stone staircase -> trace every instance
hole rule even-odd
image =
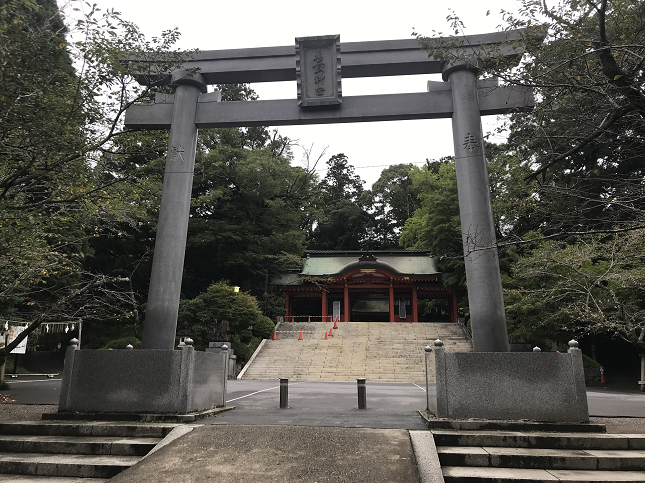
[[[280,377],[287,377],[294,381],[354,381],[358,377],[365,377],[372,382],[425,382],[425,357],[424,348],[438,338],[442,339],[447,350],[458,352],[472,351],[472,344],[459,325],[452,323],[423,323],[339,322],[338,329],[332,331],[332,336],[324,340],[325,333],[334,324],[317,322],[280,323],[277,334],[277,340],[268,340],[244,374],[243,379],[256,380],[275,380]],[[434,354],[428,358],[429,379],[434,382]],[[303,340],[297,340],[302,330]]]
[[[645,435],[630,435],[587,433],[558,433],[536,432],[432,430],[445,483],[482,482],[543,482],[560,481],[585,483],[596,482],[619,482],[636,481],[645,482]]]
[[[45,483],[104,482],[138,462],[147,454],[177,425],[171,424],[155,424],[88,422],[69,423],[40,422],[0,423],[0,482],[40,482]]]

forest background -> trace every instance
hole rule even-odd
[[[168,85],[138,86],[131,74],[143,66],[124,61],[124,53],[164,59],[169,72],[191,53],[173,49],[180,32],[170,30],[148,41],[134,25],[113,12],[90,8],[81,20],[70,21],[75,1],[59,8],[54,0],[8,0],[0,5],[0,316],[9,325],[28,324],[32,342],[46,349],[61,339],[42,330],[44,322],[84,323],[84,348],[116,348],[139,341],[143,324],[168,135],[166,131],[132,132],[122,129],[123,113],[134,102],[149,102],[156,92],[168,92]],[[626,342],[638,352],[645,351],[643,176],[645,95],[643,84],[645,5],[634,1],[563,1],[552,6],[540,0],[523,0],[517,13],[503,13],[506,29],[523,28],[528,49],[521,64],[509,64],[493,50],[470,52],[464,63],[478,59],[480,77],[497,76],[503,83],[533,87],[537,102],[533,112],[512,114],[501,129],[509,136],[504,144],[487,144],[487,156],[510,339],[547,348],[572,336],[592,338],[600,334]],[[298,267],[304,250],[428,248],[437,256],[447,285],[458,294],[460,311],[468,317],[454,159],[429,160],[422,168],[396,158],[369,189],[343,153],[309,152],[304,166],[293,162],[293,141],[270,128],[200,130],[179,323],[203,347],[219,320],[229,320],[231,341],[242,362],[249,357],[259,340],[272,330],[272,319],[283,313],[283,299],[269,283],[278,272]],[[223,100],[253,101],[258,97],[248,85],[220,85]],[[417,33],[418,40],[430,54],[450,60],[450,43]],[[458,16],[448,18],[453,34],[465,34]],[[324,161],[329,169],[321,180],[315,170]],[[241,294],[233,296],[233,286],[241,287]]]

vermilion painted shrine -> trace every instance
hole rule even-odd
[[[272,283],[285,294],[285,320],[331,321],[337,319],[342,322],[447,322],[457,322],[456,295],[445,288],[434,257],[428,250],[325,251],[309,250],[301,269],[279,275]],[[423,301],[434,301],[429,306]],[[420,305],[426,309],[420,314]]]

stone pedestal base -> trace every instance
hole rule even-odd
[[[191,345],[178,350],[76,350],[76,345],[67,348],[59,407],[59,413],[77,412],[86,413],[135,413],[186,414],[225,406],[228,365],[228,353],[213,354],[195,351]]]
[[[228,379],[236,379],[236,373],[237,357],[234,353],[231,343],[228,341],[219,341],[217,342],[209,342],[209,347],[205,349],[205,352],[217,353],[221,353],[225,349],[221,348],[225,345],[228,347],[229,359],[228,368]]]
[[[429,408],[440,418],[460,419],[513,420],[524,420],[558,422],[589,422],[589,417],[581,350],[574,348],[567,353],[547,352],[517,353],[497,352],[449,353],[441,346],[435,346],[436,387],[437,391],[436,408]]]

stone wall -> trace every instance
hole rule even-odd
[[[67,348],[59,407],[59,412],[161,413],[184,414],[225,405],[228,354],[212,354],[195,351],[191,345],[178,350],[76,350],[76,345]]]
[[[522,419],[557,422],[588,422],[589,418],[581,350],[571,348],[568,353],[546,352],[517,353],[495,352],[449,353],[441,346],[435,346],[435,363],[437,388],[436,413],[439,418],[463,419],[474,418],[500,420],[515,420]]]

